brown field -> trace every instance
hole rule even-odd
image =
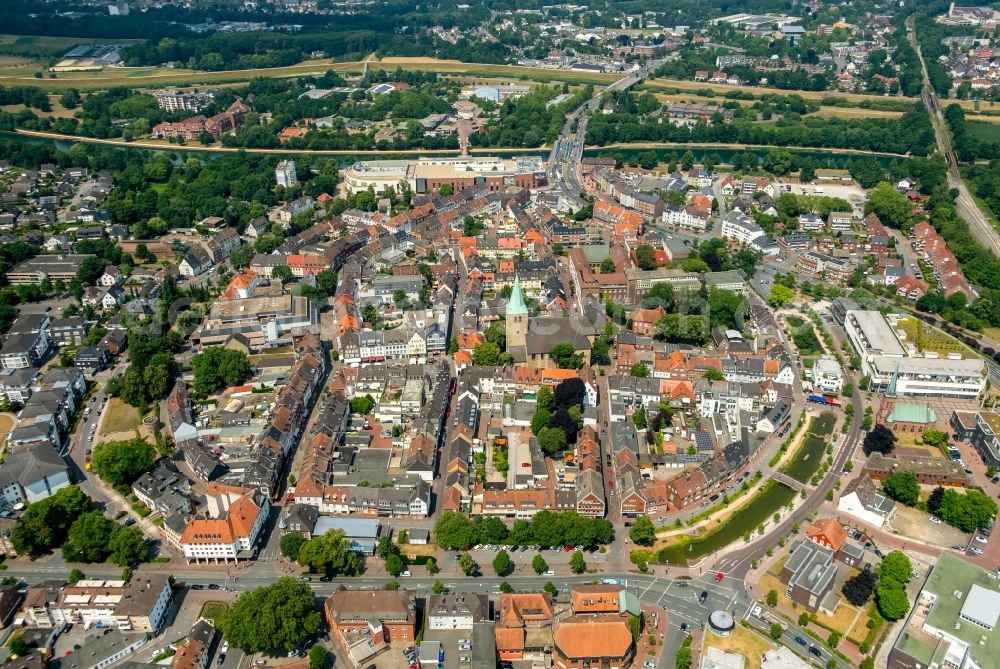
[[[849,118],[898,118],[902,116],[904,112],[869,109],[854,107],[844,107],[822,106],[819,111],[811,115],[822,117]]]
[[[970,114],[966,116],[966,121],[974,121],[995,124],[1000,124],[1000,109],[997,114],[992,115],[974,114]]]
[[[756,95],[772,94],[785,96],[794,94],[806,99],[821,100],[826,97],[834,96],[852,102],[862,102],[867,100],[878,99],[883,96],[872,96],[853,93],[847,93],[831,91],[802,91],[786,90],[763,87],[736,87],[725,85],[708,84],[707,82],[700,82],[666,79],[656,79],[645,82],[641,87],[653,90],[678,89],[695,91],[704,90],[712,90],[720,96],[735,90],[748,91]],[[918,98],[911,98],[896,96],[890,99],[916,102]]]
[[[0,55],[0,68],[17,68],[29,66],[36,62],[33,59],[19,56],[5,55]]]
[[[36,109],[31,109],[35,114],[41,117],[66,118],[71,118],[79,110],[68,110],[59,103],[60,95],[49,94],[48,96],[52,111],[48,112],[43,112]],[[23,104],[2,105],[0,107],[4,112],[16,113],[26,108]]]
[[[713,634],[705,634],[704,639],[705,648],[714,647],[725,652],[738,654],[744,657],[746,661],[745,665],[746,669],[759,669],[764,654],[769,650],[774,649],[775,645],[760,635],[741,626],[737,626],[733,632],[728,637],[720,637]]]

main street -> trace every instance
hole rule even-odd
[[[617,573],[601,574],[601,578],[614,578],[644,602],[663,608],[667,613],[667,631],[658,669],[673,666],[673,657],[688,631],[702,629],[707,623],[709,614],[716,610],[726,610],[736,619],[744,618],[763,630],[770,625],[751,614],[756,604],[744,590],[742,578],[727,576],[717,583],[713,572],[699,578],[673,578],[656,574]],[[486,576],[478,578],[441,574],[434,577],[392,578],[366,576],[322,582],[314,578],[309,585],[317,597],[326,598],[342,586],[363,590],[379,590],[393,580],[423,599],[432,594],[435,583],[440,580],[448,590],[498,596],[504,579]],[[172,568],[168,565],[146,565],[140,571],[170,574],[189,588],[193,585],[219,585],[219,598],[228,598],[222,591],[239,593],[272,583],[278,574],[259,570],[235,574],[235,581],[223,571],[215,578],[205,568],[191,567]],[[549,581],[557,588],[557,601],[568,601],[568,593],[573,586],[594,583],[597,576],[591,574],[544,577],[531,575],[509,580],[517,591],[541,591]],[[25,568],[19,564],[11,563],[4,575],[36,583],[55,576],[44,569]],[[809,640],[821,650],[824,664],[830,656],[829,651],[795,624],[791,622],[785,634],[787,645],[805,657],[806,649],[793,642],[796,636]],[[87,565],[87,575],[91,578],[118,578],[120,569],[109,565]],[[848,669],[852,666],[837,657],[838,669]],[[703,591],[707,593],[706,601],[699,603],[699,597]]]
[[[574,210],[581,208],[587,203],[580,197],[584,190],[581,181],[580,168],[585,143],[588,112],[596,110],[604,93],[627,90],[646,78],[648,70],[656,68],[660,61],[653,61],[645,67],[629,73],[600,91],[567,115],[565,123],[559,137],[553,144],[549,155],[547,176],[553,191],[558,193],[568,201]]]

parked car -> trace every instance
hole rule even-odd
[[[930,515],[930,521],[935,524],[941,525],[944,522],[939,518],[937,517],[932,515],[931,517]]]
[[[654,661],[650,660],[646,660],[643,665],[645,669],[655,669],[656,665]]]

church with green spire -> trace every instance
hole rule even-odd
[[[592,325],[574,317],[539,317],[531,318],[523,294],[519,277],[515,276],[513,288],[505,310],[505,322],[506,348],[515,363],[526,363],[537,368],[554,366],[550,353],[556,344],[567,343],[588,362],[596,330]]]

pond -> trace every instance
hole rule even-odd
[[[826,445],[825,437],[831,433],[836,418],[830,413],[824,413],[813,421],[809,434],[793,461],[783,469],[783,472],[795,479],[804,483],[808,482],[818,469],[825,455]]]
[[[736,541],[740,541],[747,530],[752,530],[770,518],[780,508],[791,502],[796,493],[791,488],[779,483],[772,483],[767,489],[757,495],[739,511],[735,513],[725,525],[700,540],[665,548],[658,553],[658,562],[679,565],[686,565],[688,561],[692,561],[723,548]]]
[[[703,556],[714,552],[736,541],[740,541],[745,533],[770,519],[774,513],[792,501],[797,492],[782,484],[773,481],[765,490],[757,495],[732,516],[723,526],[699,540],[664,548],[657,555],[659,562],[685,566],[688,561],[694,561]],[[821,463],[826,449],[823,437],[831,433],[835,422],[835,415],[825,412],[812,422],[809,435],[804,446],[797,451],[795,459],[783,471],[799,481],[806,482],[815,474]]]

